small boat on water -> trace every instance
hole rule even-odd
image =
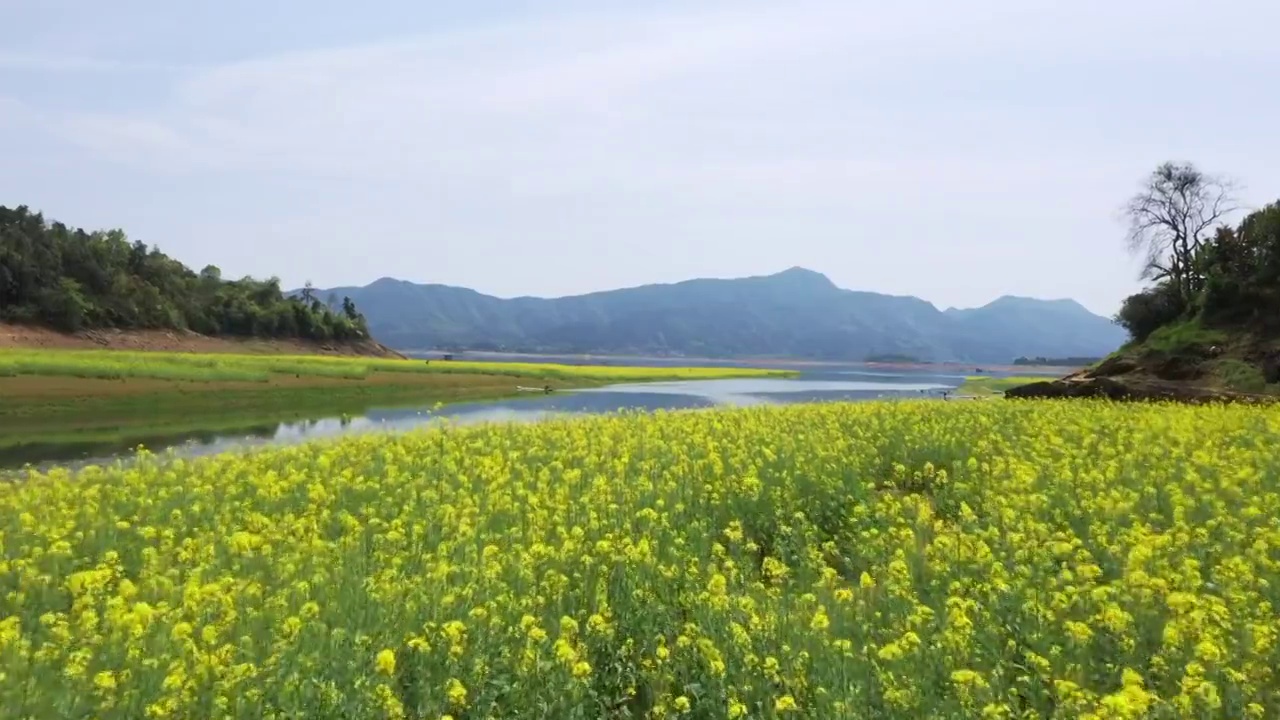
[[[517,391],[522,392],[537,392],[547,394],[549,394],[554,391],[549,385],[539,388],[531,387],[517,386]]]

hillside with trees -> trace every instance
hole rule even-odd
[[[47,327],[70,333],[85,330],[186,330],[203,335],[242,338],[293,338],[324,343],[367,340],[369,336],[365,320],[348,297],[332,308],[308,289],[295,298],[285,295],[277,278],[226,280],[217,267],[207,266],[198,273],[154,247],[128,239],[122,230],[88,231],[51,221],[23,206],[11,209],[0,205],[0,322]]]
[[[1126,207],[1129,249],[1143,258],[1143,276],[1150,285],[1125,300],[1115,320],[1131,334],[1129,343],[1091,369],[1049,387],[1030,387],[1011,395],[1060,394],[1105,394],[1113,396],[1201,398],[1280,393],[1280,202],[1245,213],[1230,182],[1186,164],[1166,163],[1155,170]]]

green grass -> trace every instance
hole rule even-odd
[[[1203,327],[1198,320],[1194,319],[1176,323],[1160,328],[1150,335],[1142,344],[1145,349],[1170,353],[1191,348],[1221,344],[1228,342],[1229,336],[1224,332]]]
[[[434,361],[356,357],[300,356],[277,356],[117,351],[111,350],[0,350],[0,376],[76,377],[90,379],[149,379],[200,382],[266,382],[274,375],[360,380],[376,372],[427,374],[481,374],[547,380],[614,382],[752,377],[786,377],[795,375],[795,371],[714,367],[652,367],[569,365],[545,363]]]
[[[1161,378],[1174,381],[1184,379],[1218,389],[1251,394],[1280,394],[1280,385],[1267,383],[1261,368],[1249,359],[1259,354],[1258,340],[1246,332],[1232,332],[1206,327],[1197,317],[1159,328],[1144,341],[1121,350],[1141,368]]]
[[[105,443],[120,446],[180,429],[187,432],[224,427],[362,413],[374,407],[403,407],[514,396],[518,384],[564,388],[597,386],[610,383],[738,377],[789,376],[794,372],[730,368],[615,367],[525,363],[409,360],[355,357],[194,354],[96,350],[88,351],[0,350],[0,459],[5,448],[69,442]]]
[[[268,390],[234,388],[202,389],[198,386],[154,392],[133,392],[117,394],[82,394],[41,398],[11,398],[0,409],[0,429],[18,429],[30,425],[78,427],[132,423],[135,417],[149,423],[158,418],[242,416],[283,412],[314,413],[329,410],[359,409],[373,405],[402,404],[420,401],[453,401],[500,396],[512,392],[514,388],[490,382],[482,383],[467,378],[453,385],[379,384],[359,384],[316,387],[273,387]]]
[[[27,353],[23,351],[5,351],[0,357],[0,376],[75,377],[89,379],[114,379],[137,378],[215,382],[266,382],[269,378],[269,371],[245,365],[184,363],[164,360],[148,362],[128,358],[90,357],[57,353]]]
[[[1039,376],[1017,376],[1005,377],[971,376],[966,378],[964,383],[957,390],[958,394],[981,396],[996,395],[1012,388],[1033,383],[1056,379],[1050,376],[1041,375]]]
[[[1278,388],[1268,385],[1262,372],[1258,367],[1236,359],[1228,358],[1215,361],[1211,364],[1211,374],[1221,382],[1227,389],[1239,392],[1262,394],[1260,393],[1276,392]]]
[[[267,392],[256,390],[227,390],[195,392],[172,392],[49,399],[42,402],[0,403],[0,467],[16,467],[30,462],[124,453],[138,446],[157,447],[228,433],[262,434],[283,423],[347,416],[358,417],[373,409],[423,408],[434,404],[506,398],[506,403],[532,397],[513,393],[508,385],[474,382],[475,376],[457,376],[459,382],[447,385],[395,384],[339,386],[328,388],[295,387],[277,388]]]

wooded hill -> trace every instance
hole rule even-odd
[[[197,273],[154,247],[128,239],[122,230],[88,231],[51,221],[23,206],[11,209],[0,205],[0,321],[51,327],[68,332],[109,328],[129,330],[158,329],[187,330],[210,336],[297,338],[324,342],[368,339],[366,321],[349,299],[332,309],[308,291],[297,298],[284,295],[277,278],[225,280],[216,266],[207,266]]]
[[[1191,164],[1166,163],[1155,170],[1128,204],[1130,250],[1144,257],[1144,275],[1151,284],[1125,300],[1116,320],[1133,336],[1128,344],[1092,368],[1056,383],[1042,383],[1006,393],[1013,397],[1108,395],[1114,397],[1198,400],[1280,394],[1280,202],[1246,213],[1241,212],[1230,182],[1204,173]],[[1242,215],[1235,225],[1229,219]]]

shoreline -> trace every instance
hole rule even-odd
[[[716,366],[730,366],[734,364],[749,364],[753,366],[792,367],[846,367],[854,365],[880,369],[965,371],[970,373],[979,368],[984,372],[1033,372],[1037,374],[1059,373],[1065,375],[1083,369],[1079,366],[1033,365],[947,361],[943,362],[889,362],[858,360],[821,360],[762,357],[715,358],[695,356],[672,356],[613,354],[564,354],[512,353],[464,350],[450,353],[456,358],[455,362],[464,362],[471,359],[478,360],[548,362],[572,360],[587,363],[605,361],[639,361],[663,363],[654,367],[676,366],[681,363],[710,363]],[[436,358],[446,352],[437,350],[401,349],[398,351],[414,359]]]
[[[219,420],[230,417],[244,418],[280,414],[298,416],[357,411],[373,407],[506,398],[517,394],[512,377],[480,374],[437,374],[375,373],[362,380],[322,378],[284,378],[263,383],[173,381],[127,378],[121,380],[32,376],[0,377],[0,393],[6,400],[0,410],[0,433],[6,438],[28,431],[80,431],[88,429],[162,426],[165,418],[188,422],[196,419]],[[576,382],[548,381],[554,390],[589,386],[589,380]]]
[[[358,357],[162,353],[158,352],[0,349],[0,435],[7,441],[17,436],[111,428],[163,427],[167,422],[188,423],[201,419],[216,423],[231,417],[241,421],[267,415],[322,416],[385,407],[509,398],[522,395],[521,386],[555,390],[596,387],[606,384],[758,376],[792,375],[794,371],[721,368],[590,366],[452,361],[434,362]]]

